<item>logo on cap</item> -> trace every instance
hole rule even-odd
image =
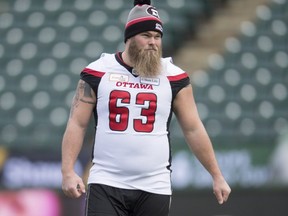
[[[152,7],[147,8],[147,13],[159,19],[160,19],[160,17],[157,10],[155,9],[157,8],[150,6]]]
[[[163,28],[161,24],[157,23],[156,22],[155,29],[156,29],[162,32],[163,32]]]

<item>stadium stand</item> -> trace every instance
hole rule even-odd
[[[0,0],[0,63],[1,67],[0,80],[0,144],[14,149],[23,146],[37,148],[58,148],[69,113],[69,108],[75,86],[82,68],[95,59],[104,51],[112,53],[123,48],[123,30],[127,15],[132,5],[131,1],[117,0],[98,0],[97,5],[91,0],[48,0],[44,1],[30,0],[16,0],[6,1]],[[229,137],[234,140],[249,139],[255,136],[265,142],[271,140],[287,122],[287,71],[288,63],[287,39],[288,34],[287,30],[288,8],[286,0],[274,0],[271,4],[257,7],[257,18],[255,22],[243,22],[240,35],[226,39],[226,51],[222,54],[216,54],[210,60],[210,67],[206,72],[191,74],[192,79],[195,84],[195,92],[199,110],[205,124],[212,137],[221,139]],[[153,2],[158,9],[165,24],[165,35],[163,39],[165,44],[164,55],[169,55],[179,48],[186,39],[194,37],[201,22],[212,17],[219,4],[224,4],[228,1],[220,1],[196,0],[167,0]],[[263,134],[268,135],[268,139],[261,139]]]
[[[100,56],[103,51],[112,53],[123,48],[123,31],[128,13],[132,6],[132,2],[120,0],[102,0],[95,3],[91,0],[77,0],[73,1],[63,0],[47,0],[42,2],[35,0],[18,0],[6,1],[2,0],[0,10],[0,63],[1,67],[0,82],[0,108],[1,112],[0,135],[0,144],[12,148],[32,147],[37,148],[58,148],[69,113],[69,108],[75,86],[82,68],[90,62]],[[203,16],[205,10],[203,1],[198,0],[188,1],[174,1],[168,0],[155,3],[159,10],[167,27],[164,40],[168,48],[163,52],[167,53],[180,45],[179,35],[192,31],[198,16]],[[178,12],[177,16],[172,16],[171,11]],[[194,17],[193,21],[188,18]]]
[[[258,143],[264,145],[275,143],[278,137],[288,125],[287,110],[288,104],[287,100],[288,92],[287,86],[288,56],[288,28],[287,24],[288,12],[287,8],[288,2],[285,0],[274,0],[266,4],[262,4],[256,7],[255,16],[252,20],[245,20],[241,22],[239,33],[225,39],[224,51],[217,53],[212,53],[209,57],[207,67],[198,72],[192,73],[191,77],[194,83],[196,98],[198,105],[199,111],[210,135],[211,135],[215,144],[219,143],[227,143],[227,141],[233,145],[248,143]]]

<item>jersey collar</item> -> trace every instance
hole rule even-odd
[[[123,60],[122,56],[122,52],[117,52],[116,54],[115,52],[115,57],[118,63],[127,69],[133,76],[137,77],[138,76],[133,73],[133,67],[130,66],[126,64]]]

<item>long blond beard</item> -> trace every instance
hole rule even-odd
[[[137,75],[141,76],[142,77],[154,77],[160,74],[161,70],[161,63],[162,51],[161,47],[158,47],[157,51],[153,50],[145,50],[138,47],[136,41],[132,38],[128,49],[128,53],[131,61],[133,64],[134,69]]]

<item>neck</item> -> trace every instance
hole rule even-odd
[[[122,58],[125,64],[126,64],[131,67],[133,67],[133,65],[126,50],[122,53]]]

